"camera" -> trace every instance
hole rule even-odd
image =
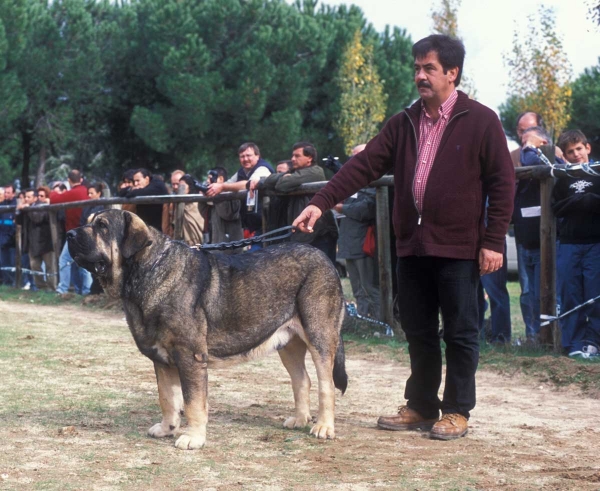
[[[189,174],[185,174],[181,179],[185,181],[188,186],[192,189],[196,191],[196,193],[201,192],[204,194],[206,194],[208,190],[208,186],[206,184],[202,183],[195,178]],[[216,171],[215,176],[213,181],[213,177],[211,174],[212,170],[209,174],[209,179],[210,183],[216,182]]]
[[[336,173],[341,169],[342,165],[339,161],[339,158],[331,155],[326,156],[328,157],[322,159],[324,163],[324,166],[335,174]]]

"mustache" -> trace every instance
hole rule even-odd
[[[419,81],[417,85],[418,88],[431,88],[431,86],[428,82],[424,81]]]

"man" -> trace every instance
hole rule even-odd
[[[557,256],[557,286],[561,312],[565,312],[583,303],[600,295],[600,178],[592,174],[584,177],[559,177],[553,192],[553,210],[558,219],[559,246]],[[561,319],[562,342],[563,348],[569,357],[600,361],[600,303],[596,302]],[[558,143],[567,161],[572,164],[585,164],[589,162],[591,147],[583,133],[578,130],[569,130],[560,135]]]
[[[130,198],[141,196],[159,196],[169,194],[164,181],[153,176],[148,169],[141,168],[136,170],[133,176],[133,186],[129,188],[125,188],[125,192],[121,191],[125,197]],[[163,204],[140,204],[136,206],[136,213],[148,226],[152,226],[158,230],[162,230],[162,222]]]
[[[175,213],[176,207],[174,203],[164,203],[162,210],[162,223],[161,228],[162,232],[172,238],[174,235],[174,229]],[[171,173],[170,183],[171,183],[172,194],[176,195],[178,192],[181,178],[185,175],[185,172],[181,170],[176,170]]]
[[[415,104],[390,119],[380,133],[368,143],[366,148],[346,163],[294,222],[302,231],[310,231],[322,213],[393,168],[395,188],[393,218],[396,234],[398,293],[400,322],[408,340],[412,374],[406,383],[405,398],[409,401],[393,416],[379,418],[378,427],[394,430],[431,428],[430,438],[448,440],[467,435],[470,412],[475,405],[475,375],[479,354],[477,293],[480,275],[492,273],[501,267],[504,242],[513,206],[514,172],[500,122],[494,112],[455,89],[459,85],[464,59],[464,47],[460,41],[444,35],[432,35],[417,42],[413,47],[414,79],[420,98]],[[442,401],[438,397],[442,368],[438,313],[443,319],[443,338],[446,344],[446,380]],[[484,223],[485,198],[489,199],[487,228]]]
[[[77,294],[84,295],[89,294],[92,282],[92,278],[90,273],[76,264],[70,254],[68,248],[66,241],[59,257],[59,282],[56,292],[62,295],[67,294],[72,281]],[[54,204],[88,200],[88,193],[86,187],[82,185],[83,178],[81,172],[76,169],[72,169],[68,175],[68,181],[70,189],[64,192],[54,191],[50,193],[50,203]],[[76,208],[67,208],[65,212],[65,233],[80,226],[80,221],[82,212],[82,208],[78,207]]]
[[[241,218],[241,207],[242,205],[240,200],[229,200],[218,202],[207,202],[206,205],[210,234],[210,243],[216,243],[237,241],[243,239],[243,232]],[[217,167],[209,171],[209,184],[214,184],[221,185],[226,183],[228,176],[227,170],[222,167]],[[222,251],[227,254],[235,254],[243,251],[241,248]]]
[[[2,267],[10,268],[15,266],[16,251],[15,232],[16,234],[15,217],[15,211],[0,212],[0,263]],[[4,188],[4,199],[1,205],[8,206],[16,206],[17,202],[15,195],[15,190],[13,184],[7,184]],[[3,270],[1,273],[1,283],[10,286],[14,286],[15,282],[15,272]]]
[[[250,191],[262,188],[273,189],[277,191],[287,193],[298,189],[302,184],[325,181],[324,169],[317,165],[317,152],[314,146],[308,142],[299,142],[293,145],[291,161],[293,169],[291,173],[279,173],[271,175],[260,182],[252,181],[249,186]],[[321,250],[328,256],[335,266],[336,247],[338,232],[333,213],[328,210],[315,224],[314,233],[306,233],[298,232],[292,235],[291,241],[308,243]],[[292,224],[296,216],[304,209],[313,195],[293,195],[289,197],[287,210],[288,224]]]
[[[261,158],[258,146],[252,142],[246,142],[239,147],[238,151],[238,155],[241,167],[236,174],[227,181],[223,183],[211,183],[206,196],[213,197],[222,192],[228,191],[231,192],[244,190],[248,188],[247,183],[250,181],[257,181],[273,173],[273,169],[270,164]],[[257,200],[257,206],[248,205],[243,202],[241,208],[242,223],[245,237],[251,237],[262,230],[262,205],[261,200]]]
[[[378,270],[376,258],[365,253],[364,244],[368,228],[375,223],[376,215],[376,193],[374,188],[363,188],[354,195],[335,205],[334,209],[343,216],[340,223],[337,257],[345,260],[353,294],[356,300],[357,311],[360,315],[375,318],[380,318],[380,302]],[[362,144],[353,148],[352,156],[358,155],[367,145]]]

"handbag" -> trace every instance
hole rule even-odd
[[[376,241],[375,226],[376,225],[372,224],[368,226],[364,242],[362,247],[363,251],[367,256],[374,257],[376,250]]]

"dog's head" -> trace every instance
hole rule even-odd
[[[107,294],[116,297],[120,296],[122,284],[123,261],[130,258],[151,244],[149,227],[136,215],[127,211],[115,210],[105,210],[94,215],[90,222],[86,225],[72,230],[67,233],[67,238],[69,251],[75,262],[80,266],[97,275],[100,282]]]

